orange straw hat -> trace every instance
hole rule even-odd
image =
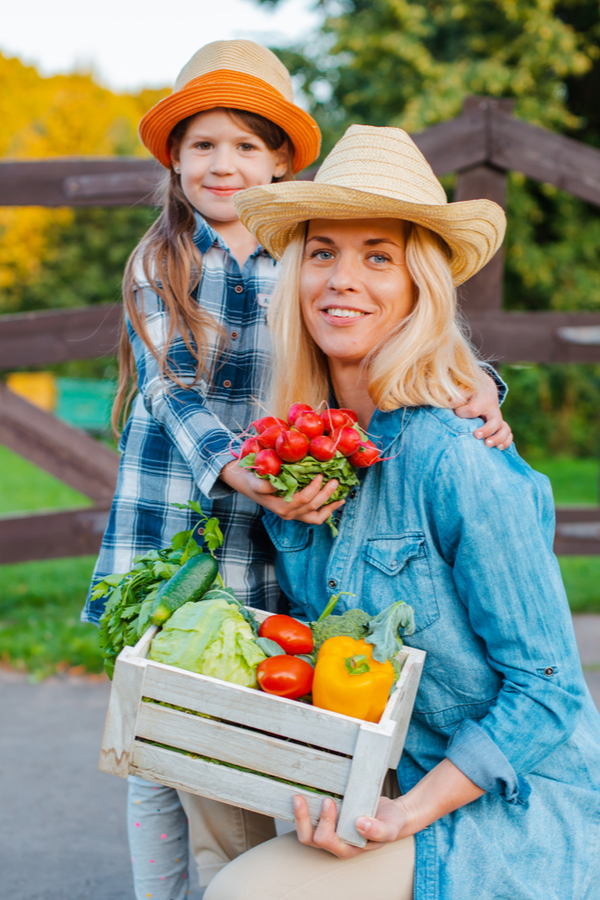
[[[459,285],[479,271],[495,254],[503,240],[506,224],[505,212],[495,203],[486,199],[448,203],[445,192],[426,159],[408,134],[399,128],[352,125],[323,162],[313,182],[299,181],[258,186],[236,193],[233,202],[241,220],[271,255],[280,260],[301,223],[314,219],[396,218],[423,225],[443,238],[451,252],[450,265],[454,284]]]
[[[293,102],[293,91],[290,76],[286,68],[270,50],[249,40],[215,41],[201,48],[182,69],[176,81],[173,93],[150,109],[142,118],[139,128],[139,138],[166,169],[171,166],[168,144],[169,135],[176,124],[185,118],[216,107],[239,109],[262,115],[282,128],[292,141],[294,148],[293,170],[298,173],[317,158],[320,147],[320,131],[312,117]]]

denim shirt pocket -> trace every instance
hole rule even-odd
[[[299,521],[286,521],[273,513],[266,513],[263,517],[263,522],[270,538],[277,552],[276,559],[276,573],[280,586],[289,599],[304,606],[308,603],[308,594],[310,547],[312,543],[313,527]]]
[[[440,615],[429,562],[425,535],[421,532],[406,532],[399,534],[384,535],[367,540],[363,553],[365,561],[369,564],[366,568],[363,588],[367,597],[380,598],[381,608],[399,600],[403,600],[413,606],[415,613],[416,634],[437,620]]]

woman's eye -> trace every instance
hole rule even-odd
[[[378,264],[380,264],[384,263],[388,261],[388,257],[386,255],[382,254],[372,254],[369,258],[369,259]]]
[[[323,260],[330,260],[334,258],[333,253],[328,250],[317,250],[312,254],[312,258],[315,258]]]

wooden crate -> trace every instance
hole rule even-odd
[[[337,834],[348,843],[362,847],[366,842],[353,825],[359,815],[374,815],[388,769],[395,769],[400,759],[425,656],[423,651],[405,646],[398,655],[404,666],[395,691],[391,696],[380,722],[375,724],[148,660],[147,655],[156,628],[151,626],[135,647],[126,647],[117,658],[99,765],[101,771],[124,777],[131,773],[158,783],[293,822],[293,795],[305,796],[314,825],[318,821],[324,796],[334,794],[338,811]],[[262,621],[269,614],[255,609],[256,617]],[[243,771],[215,761],[245,767]],[[158,704],[167,703],[182,709],[173,709]]]

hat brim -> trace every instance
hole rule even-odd
[[[152,107],[143,117],[139,126],[139,135],[142,142],[165,168],[170,168],[171,164],[168,145],[169,135],[177,123],[189,116],[217,107],[240,109],[261,115],[278,125],[287,133],[294,147],[293,171],[298,172],[310,165],[318,156],[320,148],[320,132],[318,126],[311,116],[299,107],[285,99],[276,89],[261,79],[242,72],[222,69],[194,78],[182,88]]]
[[[326,183],[301,181],[275,184],[251,188],[237,193],[233,201],[241,220],[271,255],[280,260],[300,223],[314,219],[398,218],[424,226],[442,237],[452,251],[450,264],[454,284],[459,285],[468,280],[488,263],[502,244],[506,223],[504,211],[498,204],[486,199],[456,202],[440,205],[417,204],[368,192]]]

